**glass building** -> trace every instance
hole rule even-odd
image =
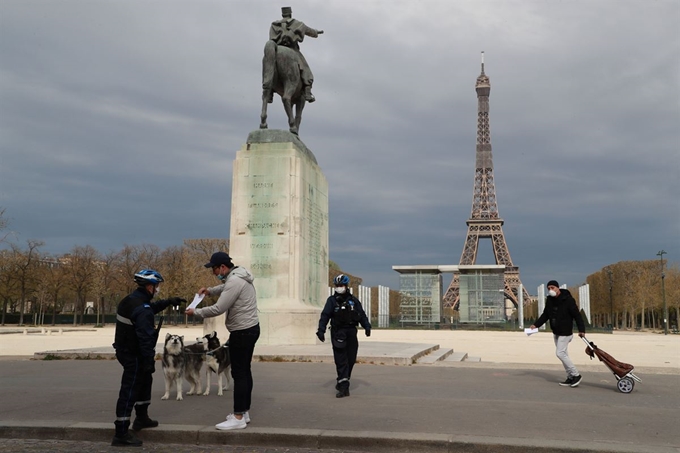
[[[407,324],[439,324],[442,320],[442,301],[443,297],[441,272],[452,271],[445,268],[452,266],[439,266],[413,265],[411,266],[393,266],[392,269],[400,273],[399,286],[401,303],[399,309],[399,321],[402,325]]]
[[[504,275],[505,265],[476,265],[464,266],[458,266],[460,287],[459,294],[459,321],[463,323],[496,323],[505,322],[507,318],[504,293]]]

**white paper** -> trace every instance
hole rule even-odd
[[[524,331],[527,336],[529,336],[531,335],[539,332],[539,329],[537,328],[532,329],[530,328],[525,328]]]
[[[204,295],[202,294],[200,295],[197,293],[194,298],[190,305],[186,308],[189,309],[193,309],[197,307],[200,302],[204,299]]]

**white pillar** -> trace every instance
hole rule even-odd
[[[523,291],[523,285],[519,283],[518,290],[518,315],[519,329],[522,330],[524,329],[524,312],[523,308],[524,304]]]
[[[359,285],[358,290],[358,297],[368,318],[369,322],[371,321],[371,288]]]
[[[384,286],[378,286],[379,296],[379,304],[378,323],[378,327],[383,328],[389,327],[389,288]]]
[[[538,318],[542,314],[545,307],[545,286],[546,285],[542,284],[537,288],[538,308]],[[546,324],[545,324],[540,327],[540,329],[545,330],[546,326]]]
[[[590,303],[589,292],[589,284],[585,284],[579,287],[579,295],[580,307],[584,312],[586,316],[589,323],[591,323]]]

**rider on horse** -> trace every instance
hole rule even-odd
[[[283,19],[275,21],[271,24],[269,34],[270,41],[280,46],[284,46],[294,50],[298,58],[305,100],[310,103],[316,101],[311,91],[313,80],[313,74],[305,58],[300,51],[298,43],[303,42],[305,36],[316,38],[324,30],[316,30],[307,26],[302,22],[292,18],[292,7],[282,7],[282,15]],[[273,77],[270,77],[263,73],[263,89],[268,96],[267,103],[273,103]]]

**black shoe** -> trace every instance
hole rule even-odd
[[[582,376],[580,375],[576,375],[578,376],[572,377],[572,382],[570,383],[570,387],[577,387],[580,383],[582,380]]]
[[[562,386],[571,386],[573,382],[574,378],[570,376],[568,376],[566,380],[564,382],[560,382],[559,385]]]
[[[337,393],[336,394],[336,398],[349,397],[350,395],[349,389],[347,388],[343,389],[339,389]]]
[[[141,447],[143,442],[134,435],[133,433],[127,432],[123,437],[114,436],[110,446],[122,446]]]
[[[148,416],[144,418],[136,417],[132,426],[133,431],[138,431],[145,428],[153,428],[158,426],[159,424],[157,420],[152,420]]]

